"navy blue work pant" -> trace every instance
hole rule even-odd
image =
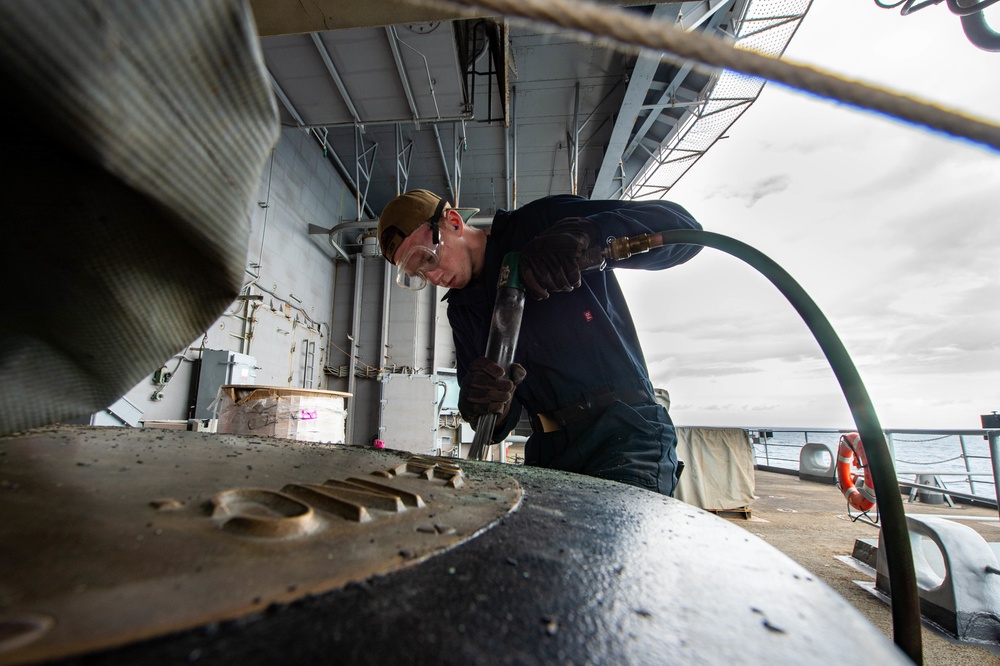
[[[525,448],[525,464],[563,470],[621,482],[672,496],[677,480],[676,432],[667,411],[659,404],[628,405],[617,400],[592,424],[571,426],[549,433],[535,432],[528,438]]]

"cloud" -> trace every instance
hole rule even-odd
[[[680,409],[689,409],[695,407],[700,411],[709,412],[717,412],[725,414],[743,414],[763,412],[772,412],[780,408],[781,404],[773,402],[757,403],[758,404],[746,403],[740,404],[736,403],[695,405],[682,403],[675,406]]]
[[[791,181],[790,176],[782,174],[772,176],[762,179],[750,184],[745,189],[733,191],[724,196],[746,201],[746,208],[751,208],[762,199],[768,196],[778,194],[787,190]]]
[[[804,288],[824,312],[859,369],[885,425],[914,428],[978,427],[978,414],[1000,407],[1000,306],[1000,272],[995,261],[1000,243],[1000,173],[997,153],[900,122],[768,85],[760,98],[720,142],[675,187],[672,195],[710,230],[738,238],[770,256]],[[724,253],[708,249],[687,265],[660,274],[620,271],[655,385],[670,389],[678,424],[840,427],[851,424],[846,402],[818,344],[793,309],[761,275]],[[968,45],[955,22],[906,17],[872,6],[814,5],[786,55],[842,71],[849,77],[870,80],[994,118],[1000,108],[1000,88],[979,85],[997,57]],[[831,20],[858,35],[858,45],[845,61],[841,41],[827,36]],[[906,66],[880,56],[887,52],[907,52]],[[884,42],[884,29],[900,36],[890,49]],[[918,47],[935,42],[934,51]]]
[[[677,363],[676,357],[672,357],[672,363],[666,366],[653,362],[649,366],[651,376],[663,378],[664,382],[667,378],[674,379],[681,377],[697,377],[701,378],[726,377],[758,373],[762,371],[761,366],[723,362],[700,362],[696,359],[691,357],[686,358],[683,363]]]

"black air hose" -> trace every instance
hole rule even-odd
[[[659,244],[654,239],[650,246],[685,244],[707,246],[723,251],[742,260],[762,273],[786,298],[800,315],[818,342],[838,380],[847,401],[866,452],[876,492],[881,491],[877,498],[882,522],[882,534],[889,573],[894,642],[917,664],[922,664],[921,629],[920,611],[914,564],[906,520],[893,461],[880,424],[866,389],[854,364],[830,323],[815,303],[796,281],[776,263],[758,250],[727,236],[699,230],[678,230],[659,233]]]

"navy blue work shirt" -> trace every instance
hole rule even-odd
[[[516,390],[515,397],[504,423],[498,424],[494,440],[502,439],[517,423],[523,406],[531,416],[550,412],[603,394],[618,392],[643,392],[653,404],[653,393],[645,360],[627,304],[612,270],[584,274],[581,286],[570,292],[554,292],[543,302],[527,298],[514,360],[526,368],[526,377]],[[602,239],[681,229],[702,228],[684,208],[669,201],[592,201],[575,195],[557,195],[537,200],[513,211],[498,210],[487,240],[483,272],[465,288],[450,290],[445,296],[456,349],[458,381],[463,379],[471,362],[485,353],[501,262],[508,252],[519,250],[537,235],[565,218],[585,217],[597,225]],[[663,269],[682,263],[699,253],[701,246],[673,244],[614,263],[614,268]],[[543,454],[540,460],[525,462],[564,468],[556,458]]]

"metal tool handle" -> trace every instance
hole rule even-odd
[[[494,307],[485,356],[499,365],[508,376],[516,349],[524,307],[525,293],[518,271],[520,252],[511,252],[505,256],[498,281],[496,302]],[[493,412],[479,417],[469,457],[478,460],[484,459],[489,448],[498,415]]]

